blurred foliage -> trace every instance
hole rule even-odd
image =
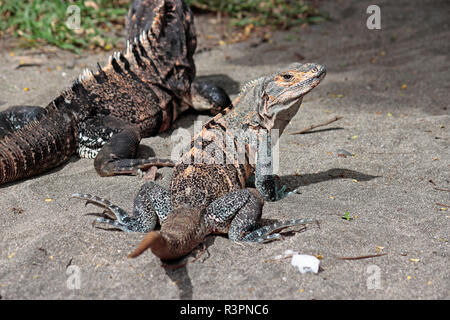
[[[232,24],[238,26],[248,26],[246,25],[263,26],[270,25],[281,28],[286,28],[305,23],[315,23],[325,20],[314,6],[305,4],[302,0],[229,0],[225,1],[219,0],[185,0],[191,7],[206,11],[230,15]]]
[[[113,47],[118,39],[113,35],[116,30],[123,28],[125,18],[129,5],[129,1],[107,0],[79,1],[47,0],[0,0],[0,33],[12,33],[16,36],[26,40],[25,44],[31,46],[47,43],[61,48],[79,53],[81,49],[98,47],[107,50]],[[75,12],[67,11],[70,5],[78,5],[80,17],[78,29],[70,29],[67,23]]]
[[[13,34],[21,39],[25,39],[24,44],[28,46],[38,46],[44,44],[49,44],[78,53],[83,49],[90,48],[90,49],[99,48],[106,50],[113,48],[118,39],[115,34],[123,28],[126,16],[131,0],[92,0],[88,1],[76,0],[69,1],[59,0],[0,0],[0,35],[8,33]],[[282,28],[286,28],[300,24],[317,22],[323,20],[317,9],[298,0],[226,0],[185,0],[187,4],[194,8],[229,16],[233,25],[238,26],[263,26],[270,25]],[[76,29],[70,29],[67,23],[73,14],[67,10],[70,5],[78,5],[80,17],[80,26]]]

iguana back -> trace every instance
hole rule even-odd
[[[196,38],[192,13],[182,0],[137,0],[132,4],[127,17],[127,43],[125,53],[113,53],[104,67],[97,64],[97,71],[85,70],[73,83],[71,87],[65,90],[31,121],[27,123],[16,117],[14,112],[9,110],[0,114],[0,184],[10,182],[44,172],[66,161],[75,153],[84,158],[97,158],[94,164],[98,173],[103,176],[107,175],[135,173],[140,169],[144,169],[155,162],[135,158],[140,139],[151,136],[168,129],[179,114],[193,106],[192,91],[192,82],[195,76],[195,67],[193,56],[196,46]],[[219,94],[210,98],[212,111],[216,112],[230,103],[226,92],[218,90]],[[173,165],[169,161],[158,164]]]

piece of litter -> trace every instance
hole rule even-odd
[[[292,257],[291,264],[294,266],[298,268],[299,272],[303,274],[304,273],[311,272],[318,273],[319,268],[320,260],[313,256],[312,255],[308,255],[294,254]]]
[[[337,155],[341,157],[352,157],[353,155],[353,154],[343,149],[338,149],[337,151]]]

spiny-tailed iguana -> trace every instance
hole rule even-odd
[[[136,257],[149,247],[160,259],[173,259],[185,255],[203,241],[208,234],[217,233],[228,233],[229,239],[235,241],[264,241],[280,238],[278,231],[289,226],[311,223],[312,219],[298,219],[261,227],[259,225],[264,200],[276,201],[291,193],[277,188],[271,169],[271,136],[277,130],[281,133],[300,108],[303,96],[317,86],[326,74],[324,66],[312,63],[304,64],[295,63],[283,70],[251,82],[243,88],[240,94],[233,103],[234,107],[226,109],[204,125],[202,131],[191,141],[191,149],[176,163],[169,191],[154,183],[150,182],[143,185],[134,201],[133,216],[128,215],[124,210],[106,200],[87,194],[75,194],[71,197],[85,200],[106,209],[106,213],[117,220],[98,218],[97,222],[109,224],[126,231],[149,232],[135,251],[128,257]],[[256,189],[247,188],[246,183],[253,174]],[[161,225],[161,231],[153,231],[158,221]]]
[[[194,82],[195,70],[193,55],[196,48],[196,38],[192,13],[182,0],[135,0],[131,6],[127,18],[127,42],[125,54],[115,52],[103,68],[99,64],[96,73],[86,69],[72,85],[64,91],[45,108],[22,106],[14,107],[0,113],[0,185],[44,172],[66,161],[75,153],[84,158],[95,158],[94,167],[101,176],[120,174],[134,174],[152,165],[173,166],[173,161],[154,159],[134,159],[141,138],[152,136],[169,128],[179,114],[191,107],[198,110],[210,110],[214,115],[232,103],[222,89],[206,83]]]

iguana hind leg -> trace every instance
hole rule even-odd
[[[205,217],[216,226],[215,232],[224,231],[229,225],[228,232],[229,239],[233,241],[246,242],[265,242],[280,239],[281,235],[278,232],[288,227],[302,225],[315,222],[315,219],[297,219],[281,222],[277,222],[271,225],[260,227],[260,221],[262,213],[262,209],[264,201],[257,190],[248,188],[229,193],[215,201],[207,208]],[[216,229],[219,226],[223,228]]]
[[[108,200],[87,194],[73,194],[71,198],[86,200],[86,204],[93,204],[105,209],[105,213],[114,219],[100,217],[94,221],[97,223],[107,224],[120,229],[126,232],[147,232],[154,229],[158,221],[161,222],[165,220],[171,209],[170,196],[168,191],[156,184],[150,182],[143,185],[135,198],[134,203],[133,216],[131,216],[123,209],[113,204]]]
[[[12,106],[7,109],[1,112],[0,113],[0,138],[13,131],[18,130],[22,128],[31,122],[38,119],[47,112],[44,108],[37,106]]]

